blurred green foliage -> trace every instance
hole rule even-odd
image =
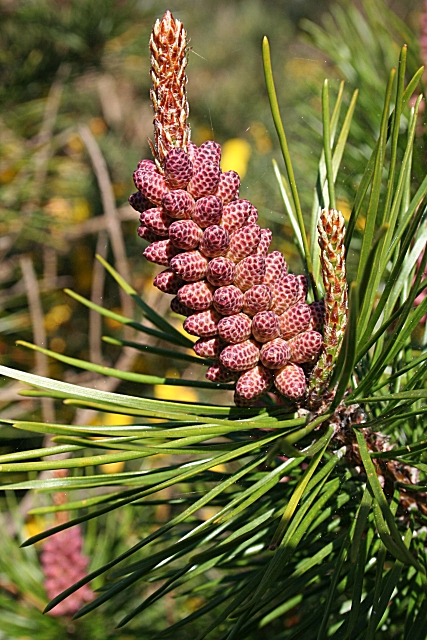
[[[2,553],[0,557],[0,640],[6,640],[30,638],[34,640],[62,640],[74,638],[80,640],[130,640],[134,638],[150,640],[154,630],[163,628],[166,619],[171,623],[192,612],[192,608],[200,604],[202,597],[195,598],[193,604],[182,599],[169,598],[160,606],[146,612],[144,617],[134,621],[124,630],[115,629],[128,606],[138,606],[139,599],[137,595],[133,597],[128,593],[122,593],[107,613],[100,612],[73,622],[70,616],[54,616],[42,614],[48,600],[44,586],[45,579],[40,562],[40,552],[43,545],[24,550],[19,545],[25,537],[52,524],[48,517],[32,517],[24,525],[15,495],[9,491],[8,501],[9,518],[2,517]],[[86,532],[83,551],[90,559],[89,570],[95,569],[99,564],[108,562],[138,541],[140,535],[148,535],[156,526],[160,526],[172,510],[154,502],[153,506],[145,503],[145,508],[131,507],[121,512],[89,523]],[[181,637],[189,640],[202,630],[202,623],[196,622],[189,631],[185,631]],[[93,582],[92,589],[104,590],[108,581],[102,576]],[[141,557],[150,557],[147,550]],[[38,503],[42,504],[47,501],[39,498]]]

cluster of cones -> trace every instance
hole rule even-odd
[[[200,338],[194,345],[194,350],[199,356],[215,359],[205,375],[209,380],[219,382],[236,380],[235,403],[240,406],[252,404],[274,385],[279,394],[297,402],[306,395],[307,374],[322,349],[323,339],[321,333],[324,315],[324,302],[306,303],[307,281],[305,276],[289,274],[285,259],[279,251],[268,252],[273,233],[257,225],[258,211],[248,200],[239,199],[240,178],[235,171],[222,172],[220,166],[221,146],[209,140],[199,147],[188,141],[186,152],[183,148],[172,148],[161,163],[143,159],[134,173],[134,181],[138,191],[129,197],[130,204],[140,213],[139,235],[150,243],[144,252],[146,259],[167,268],[155,277],[154,284],[162,291],[175,296],[171,303],[172,310],[187,317],[184,323],[185,331]]]

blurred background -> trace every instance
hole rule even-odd
[[[187,365],[103,343],[101,336],[122,337],[122,325],[111,319],[101,319],[62,291],[66,287],[111,310],[133,317],[134,309],[94,258],[96,252],[104,257],[161,313],[168,314],[168,300],[151,285],[156,268],[141,257],[145,242],[137,237],[138,215],[126,202],[133,189],[132,173],[141,158],[151,157],[146,138],[152,135],[148,43],[152,24],[169,8],[184,24],[191,41],[187,71],[192,139],[198,144],[212,138],[223,145],[222,168],[237,170],[242,178],[241,197],[250,199],[259,210],[262,225],[274,229],[274,249],[283,250],[293,270],[302,270],[272,168],[274,158],[284,170],[269,110],[262,69],[261,40],[266,33],[270,40],[277,89],[303,206],[308,219],[311,208],[321,147],[321,88],[324,77],[330,78],[332,106],[341,81],[345,81],[343,104],[348,106],[354,89],[361,88],[337,186],[338,205],[348,217],[356,189],[379,128],[384,90],[390,68],[397,63],[400,46],[409,44],[408,74],[412,74],[423,62],[425,44],[422,38],[424,1],[372,0],[361,2],[318,0],[171,0],[167,2],[149,0],[0,0],[0,308],[0,351],[3,364],[83,385],[168,399],[176,397],[177,389],[159,386],[147,388],[97,376],[14,345],[19,338],[67,355],[137,372],[187,378],[204,373]],[[93,412],[76,414],[69,408],[19,397],[17,384],[3,379],[0,386],[0,409],[2,419],[33,418],[61,421],[95,421],[105,419]],[[5,425],[1,427],[0,451],[4,453],[42,444]],[[425,174],[424,115],[420,119],[414,169],[415,184]],[[184,388],[178,392],[182,400],[229,402],[227,394],[215,397]],[[119,546],[132,537],[130,521],[102,525],[112,530]],[[153,509],[153,521],[162,521],[168,514]],[[11,629],[0,638],[23,637],[19,625],[14,636]],[[9,569],[3,565],[3,579],[14,585]],[[48,633],[43,626],[43,638],[67,637]],[[26,527],[44,527],[44,523],[29,521]],[[12,537],[21,529],[9,523]],[[170,316],[178,328],[181,318]],[[17,518],[22,518],[25,508],[20,507]],[[135,637],[114,632],[114,637]],[[146,637],[138,626],[137,637]],[[31,604],[39,612],[39,600]]]

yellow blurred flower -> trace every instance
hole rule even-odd
[[[140,24],[138,23],[133,25],[123,33],[108,41],[105,46],[106,51],[114,53],[120,52],[124,47],[132,43],[140,34]],[[145,58],[139,57],[134,55],[127,57],[134,58],[138,58],[140,66],[144,61],[145,63]]]
[[[83,150],[84,146],[83,142],[78,134],[74,133],[69,136],[69,137],[67,141],[67,146],[71,152],[78,153],[79,153]]]
[[[199,126],[192,129],[192,140],[199,146],[204,142],[208,140],[213,140],[213,132],[211,127],[205,126]]]
[[[125,415],[121,414],[111,413],[106,413],[102,412],[97,414],[90,422],[89,424],[93,426],[101,425],[110,426],[115,426],[128,425],[133,424],[133,420],[132,416]]]
[[[221,473],[225,473],[226,471],[226,467],[224,464],[220,464],[211,468],[210,470],[216,472]]]
[[[124,195],[127,191],[126,192],[127,186],[122,182],[118,183],[113,183],[113,191],[116,198],[118,198]]]
[[[70,319],[72,312],[70,305],[65,304],[55,306],[45,315],[45,327],[47,331],[51,331],[55,329],[62,324],[66,322]]]
[[[144,64],[145,64],[145,60],[146,59],[141,56],[136,55],[132,54],[132,55],[127,56],[125,60],[125,68],[140,71]]]
[[[91,287],[92,281],[93,256],[90,247],[83,244],[79,244],[73,254],[73,273],[75,280],[76,287],[82,292],[89,292]]]
[[[57,353],[62,353],[64,352],[66,347],[66,343],[62,338],[58,337],[54,337],[50,342],[50,348],[51,350],[56,352]]]
[[[125,461],[118,461],[118,462],[103,464],[99,467],[102,473],[109,474],[114,474],[119,473],[123,471],[125,465]]]
[[[66,199],[58,197],[54,197],[49,200],[45,206],[45,209],[50,216],[69,222],[80,222],[85,220],[90,216],[91,212],[90,206],[88,202],[85,198],[79,197],[72,199]]]
[[[46,522],[44,518],[40,516],[29,516],[24,525],[23,526],[23,537],[28,538],[37,535],[42,532],[47,528]],[[43,544],[44,540],[39,542],[35,544]]]
[[[222,508],[218,507],[207,506],[202,508],[200,508],[198,513],[199,513],[201,519],[205,521],[208,520],[216,515],[221,509]]]
[[[90,217],[91,211],[90,206],[88,202],[85,198],[75,198],[73,202],[72,216],[74,221],[79,222],[83,221]]]
[[[341,211],[347,223],[350,219],[351,213],[351,209],[347,200],[338,200],[336,204],[337,210]],[[366,221],[365,217],[364,217],[359,214],[355,227],[358,230],[363,231],[365,227]]]
[[[50,199],[44,208],[52,216],[64,220],[70,220],[72,217],[72,205],[70,201],[63,198],[55,197]]]
[[[262,122],[256,121],[251,123],[251,125],[249,129],[249,133],[252,137],[254,141],[257,152],[263,155],[270,152],[273,147],[271,139],[267,130],[265,126]]]
[[[92,118],[89,122],[89,127],[92,133],[95,137],[104,134],[107,129],[107,126],[103,118],[99,117],[94,117],[96,118]]]
[[[194,612],[201,608],[205,603],[207,601],[201,597],[190,597],[192,598],[187,598],[186,602],[186,606],[188,607],[191,612]]]
[[[0,183],[5,184],[11,182],[14,178],[17,172],[14,168],[8,168],[1,171],[0,172]]]
[[[114,330],[116,330],[122,327],[123,325],[119,322],[112,318],[106,317],[105,320],[106,325],[110,328]],[[111,311],[120,315],[122,315],[122,311],[121,307],[115,307],[111,309]]]
[[[119,426],[133,424],[133,419],[131,416],[112,413],[99,413],[96,417],[91,420],[90,424],[93,426],[99,425],[112,426]],[[123,472],[125,465],[125,461],[119,461],[100,465],[101,472],[108,474],[113,474]],[[93,438],[96,439],[103,439],[101,438]]]
[[[235,170],[242,179],[247,171],[248,163],[252,152],[250,144],[245,140],[241,138],[234,138],[225,142],[222,146],[222,152],[221,167],[223,171]]]
[[[196,392],[191,388],[182,386],[162,385],[154,385],[154,395],[156,399],[176,401],[178,399],[181,401],[193,403],[198,402],[198,397]],[[167,369],[165,377],[168,378],[179,378],[179,372],[175,369]]]

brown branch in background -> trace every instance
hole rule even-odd
[[[90,358],[91,362],[98,364],[103,364],[101,341],[102,327],[102,316],[91,308],[89,316],[89,338]],[[99,261],[95,259],[92,274],[91,302],[102,306],[102,301],[105,279],[105,269]],[[96,253],[105,259],[108,251],[108,233],[104,230],[99,233],[96,248]]]
[[[38,283],[36,275],[31,258],[28,256],[24,256],[20,259],[20,263],[27,295],[29,309],[33,330],[33,337],[35,345],[47,348],[47,339],[44,324],[44,317],[42,308]],[[48,363],[47,358],[43,353],[35,352],[35,374],[46,377],[48,375]],[[52,422],[55,420],[53,400],[50,398],[42,398],[42,413],[44,422]]]
[[[104,215],[99,215],[89,219],[83,222],[64,229],[63,238],[69,242],[93,233],[98,233],[107,228],[107,222]],[[3,261],[0,276],[0,283],[8,281],[13,279],[13,273],[19,261],[19,255],[13,255],[7,261]],[[137,218],[133,209],[127,203],[117,210],[119,222],[133,221],[137,223]],[[44,278],[39,281],[40,292],[46,291],[51,289],[51,276],[53,275],[54,265],[50,264],[46,274],[46,264],[45,262]],[[6,292],[8,291],[10,295],[18,295],[24,291],[22,283],[18,282],[9,289],[2,292],[1,299],[6,298]],[[2,249],[9,250],[13,243],[13,239],[10,235],[0,239],[0,254]],[[70,286],[70,278],[67,276],[59,276],[60,280],[55,282],[54,289]],[[57,254],[55,249],[51,248],[47,248],[47,252],[50,250],[55,252],[55,261],[57,258]]]
[[[118,126],[122,123],[124,118],[122,102],[122,95],[119,96],[119,92],[116,79],[112,74],[105,73],[98,78],[96,83],[98,94],[100,100],[104,118],[108,125],[113,127]]]
[[[44,283],[47,289],[57,289],[58,265],[57,254],[56,250],[52,247],[45,247],[43,254],[43,277]]]
[[[104,157],[96,141],[89,128],[85,125],[79,126],[79,133],[89,153],[100,191],[107,228],[114,256],[116,270],[129,282],[131,282],[131,275],[126,255],[125,246],[122,230],[116,207],[114,194],[106,162]],[[123,311],[125,315],[132,317],[133,312],[131,300],[125,292],[120,289],[121,305]],[[134,333],[130,330],[125,328],[125,334],[127,338]]]
[[[8,289],[4,289],[0,294],[0,305],[6,303],[12,296],[20,296],[26,293],[26,287],[23,278]],[[56,281],[56,285],[55,290],[72,286],[73,282],[73,278],[70,276],[59,276]],[[53,290],[49,283],[47,283],[43,277],[38,283],[40,293],[44,293]]]
[[[79,224],[74,225],[65,230],[64,231],[64,239],[71,241],[91,233],[97,233],[106,228],[108,224],[105,214],[91,218]],[[120,222],[131,221],[138,222],[138,217],[134,210],[127,203],[116,210],[118,219]]]

